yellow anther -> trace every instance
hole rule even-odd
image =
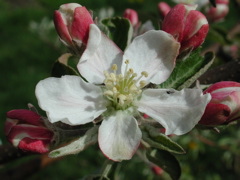
[[[113,64],[111,69],[114,71],[117,71],[118,67],[116,64]]]
[[[148,77],[148,73],[145,71],[141,72],[141,75],[145,76],[143,77]]]
[[[133,72],[135,71],[131,68],[129,68],[128,72],[131,74],[135,73]]]
[[[141,88],[142,88],[147,84],[146,81],[142,80],[143,81],[139,81],[141,82],[139,83]]]
[[[126,96],[122,94],[119,94],[118,97],[119,99],[126,100]]]
[[[114,82],[116,81],[116,74],[112,73],[110,73],[110,79],[108,79]]]
[[[123,76],[124,75],[120,74],[117,76],[120,82],[121,81],[123,80]]]
[[[127,98],[125,95],[121,94],[119,96],[118,94],[119,103],[120,105],[124,105],[124,103]]]
[[[124,62],[126,65],[123,73],[117,74],[118,67],[116,63],[111,66],[111,72],[105,71],[104,72],[105,78],[104,82],[105,86],[104,95],[108,100],[112,102],[111,105],[115,107],[117,109],[125,109],[133,105],[135,100],[142,92],[141,88],[145,87],[147,83],[146,81],[142,80],[144,77],[148,77],[148,73],[144,70],[140,75],[136,73],[135,73],[133,69],[129,67],[129,60],[125,60]]]
[[[104,92],[104,95],[109,96],[113,96],[113,92],[109,90],[108,90]]]
[[[110,75],[109,74],[107,71],[105,71],[103,72],[106,78]]]
[[[131,93],[132,92],[134,92],[139,89],[134,85],[133,84],[130,88]]]
[[[115,87],[114,86],[112,90],[115,95],[117,92],[117,88]]]

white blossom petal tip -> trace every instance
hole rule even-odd
[[[104,34],[101,32],[97,26],[92,24],[90,28],[90,32],[88,42],[86,49],[81,57],[77,67],[81,75],[89,81],[87,82],[98,84],[102,84],[104,79],[104,73],[102,72],[109,70],[113,64],[117,64],[120,68],[122,60],[122,55],[123,53],[115,43]]]
[[[131,159],[133,155],[139,146],[142,135],[142,134],[138,126],[136,119],[131,115],[124,111],[118,111],[114,114],[104,119],[99,129],[98,140],[100,148],[104,155],[108,158],[112,160],[117,161],[127,160]]]
[[[145,70],[148,74],[146,81],[154,83],[159,84],[165,81],[169,77],[173,70],[175,66],[175,61],[177,56],[179,52],[180,44],[169,34],[163,31],[159,30],[158,31],[154,30],[151,30],[137,37],[136,37],[126,50],[123,57],[123,60],[129,60],[129,68],[132,68],[138,75]],[[126,66],[123,62],[122,69],[122,74],[124,71]]]
[[[211,98],[209,94],[203,95],[201,90],[197,89],[184,89],[180,91],[163,89],[148,89],[143,92],[141,100],[138,103],[138,111],[145,113],[154,119],[162,125],[166,130],[166,135],[172,134],[181,135],[186,133],[190,131],[198,122],[201,118],[207,105]]]
[[[42,109],[46,111],[49,119],[53,123],[59,121],[72,125],[84,124],[92,121],[100,115],[106,110],[105,99],[101,95],[102,91],[100,87],[94,86],[93,84],[87,83],[77,76],[63,76],[60,78],[55,78],[51,77],[41,81],[37,84],[35,93],[38,100],[39,105]]]

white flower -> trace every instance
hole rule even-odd
[[[175,65],[175,61],[179,48],[179,44],[168,34],[162,31],[151,30],[142,35],[135,38],[124,53],[109,39],[103,34],[100,31],[96,25],[91,25],[87,47],[80,60],[78,66],[79,71],[83,77],[87,79],[88,83],[77,76],[64,76],[60,78],[55,78],[51,77],[39,82],[36,88],[36,94],[41,108],[46,111],[49,119],[53,123],[59,121],[72,125],[84,124],[92,121],[101,115],[103,119],[98,132],[98,140],[100,148],[105,155],[109,158],[116,161],[126,160],[131,158],[138,147],[142,136],[141,132],[138,126],[138,121],[136,117],[142,113],[146,113],[162,125],[166,130],[166,134],[175,134],[180,135],[189,132],[197,123],[200,119],[204,111],[206,105],[210,99],[210,95],[203,95],[200,89],[187,89],[180,91],[161,89],[148,89],[144,88],[149,82],[159,84],[165,81],[171,73]]]

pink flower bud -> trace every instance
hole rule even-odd
[[[66,45],[69,47],[75,48],[77,48],[73,46],[78,46],[78,49],[81,48],[83,42],[86,46],[89,34],[89,26],[94,23],[92,17],[87,9],[76,3],[70,3],[68,4],[64,4],[60,6],[60,9],[55,11],[54,14],[54,21],[55,27],[61,39],[64,43]]]
[[[213,126],[216,125],[227,124],[231,122],[240,118],[240,83],[229,81],[223,81],[214,84],[204,91],[204,94],[209,93],[211,94],[212,98],[205,110],[204,114],[199,122],[199,124],[205,125],[209,125]]]
[[[126,9],[124,12],[123,17],[128,19],[131,23],[134,27],[135,26],[138,25],[139,21],[138,18],[138,14],[135,10],[131,9]]]
[[[156,165],[151,167],[152,172],[156,175],[162,175],[163,173],[163,169]]]
[[[223,20],[228,13],[229,12],[229,8],[228,3],[229,5],[229,0],[216,0],[216,7],[211,7],[213,6],[206,8],[205,12],[206,10],[206,15],[209,21],[212,22],[217,22]]]
[[[164,18],[168,13],[171,9],[171,7],[165,2],[161,2],[159,3],[158,4],[158,8],[160,15]]]
[[[44,124],[41,116],[34,112],[29,110],[22,109],[18,109],[16,110],[12,110],[8,112],[7,113],[7,119],[5,123],[5,126],[4,130],[8,140],[11,143],[16,147],[24,151],[27,151],[37,153],[45,153],[49,151],[49,145],[53,139],[53,132],[47,128]]]
[[[197,7],[188,5],[179,4],[175,6],[174,6],[165,17],[162,24],[162,30],[166,32],[171,34],[177,41],[181,43],[180,53],[181,52],[188,50],[195,49],[201,45],[204,41],[208,32],[209,28],[209,25],[207,20],[205,16],[200,12],[194,9]]]

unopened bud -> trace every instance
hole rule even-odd
[[[24,151],[32,152],[37,153],[45,153],[49,151],[49,146],[53,139],[54,134],[51,130],[46,127],[43,121],[41,116],[35,112],[28,110],[22,109],[18,109],[16,110],[12,110],[8,112],[7,113],[7,119],[5,123],[5,134],[9,142],[13,144],[16,147]]]
[[[128,19],[131,23],[134,27],[135,26],[138,25],[139,21],[138,18],[138,14],[135,10],[131,9],[126,9],[124,12],[123,17]]]
[[[223,81],[214,84],[204,91],[204,94],[209,93],[211,94],[212,98],[208,105],[207,106],[203,115],[200,121],[199,120],[199,124],[204,125],[208,125],[212,126],[216,125],[227,124],[240,118],[240,83],[236,82],[228,81]]]
[[[211,6],[206,8],[205,10],[206,14],[207,17],[210,22],[215,22],[222,21],[228,13],[229,11],[229,0],[216,0],[216,7]]]
[[[158,10],[162,18],[164,18],[168,13],[171,9],[171,7],[165,2],[161,2],[159,3],[158,4]]]
[[[209,25],[207,20],[205,16],[200,12],[194,9],[197,7],[188,5],[178,4],[169,11],[169,12],[165,17],[162,24],[162,30],[172,35],[181,45],[180,52],[196,49],[198,47],[203,43],[205,39],[209,29]]]
[[[78,52],[82,47],[82,45],[86,45],[88,40],[90,24],[94,24],[92,17],[89,12],[86,8],[76,3],[68,3],[70,4],[65,4],[61,5],[59,9],[54,12],[54,22],[56,30],[57,31],[59,36],[63,43],[76,53],[78,54]]]

